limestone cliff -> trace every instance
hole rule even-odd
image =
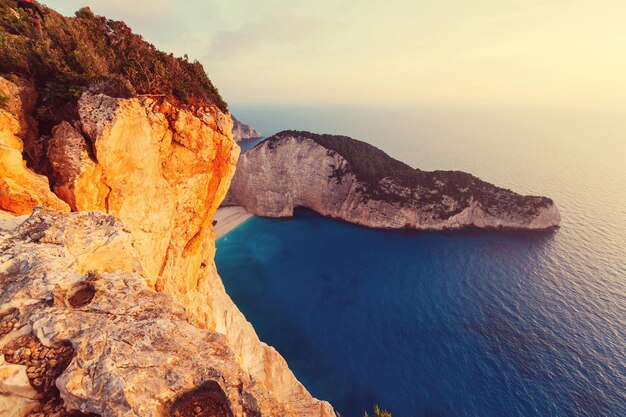
[[[69,206],[51,192],[48,180],[45,176],[39,175],[28,169],[23,154],[25,150],[24,142],[32,146],[35,142],[35,122],[31,116],[36,96],[34,87],[22,79],[14,78],[14,83],[0,76],[0,91],[5,102],[0,108],[0,209],[15,214],[21,214],[30,213],[35,206],[44,205],[63,211],[69,211]]]
[[[185,307],[188,321],[198,329],[182,329],[178,335],[199,348],[204,342],[190,339],[208,332],[224,335],[207,352],[223,349],[230,351],[199,365],[203,357],[209,356],[198,350],[184,369],[196,368],[221,384],[220,374],[208,370],[227,360],[230,374],[234,362],[240,367],[260,395],[275,399],[278,408],[286,411],[247,415],[335,416],[330,404],[314,399],[296,379],[281,356],[272,348],[259,341],[252,327],[227,295],[214,264],[215,242],[211,218],[225,195],[235,168],[239,150],[232,138],[232,118],[215,106],[179,107],[163,99],[157,100],[145,97],[123,99],[85,92],[77,103],[76,119],[65,121],[54,127],[44,147],[52,193],[45,177],[34,174],[22,163],[23,168],[35,181],[24,181],[17,175],[14,182],[20,186],[7,188],[0,208],[15,214],[27,213],[36,204],[61,210],[86,211],[96,210],[113,215],[120,220],[132,238],[132,248],[136,254],[117,252],[113,265],[125,258],[134,259],[141,268],[104,267],[109,258],[103,258],[97,272],[134,272],[133,281],[145,280],[146,289],[139,292],[154,291],[172,296],[171,303]],[[61,396],[68,406],[108,416],[158,416],[166,401],[175,397],[167,388],[173,379],[187,378],[178,393],[202,381],[183,370],[166,372],[164,367],[162,373],[155,373],[153,377],[167,380],[150,382],[142,396],[152,389],[166,389],[166,393],[153,392],[154,404],[117,408],[97,403],[103,399],[103,391],[82,409],[80,400],[91,396],[90,390],[103,387],[78,386],[71,388],[82,392],[77,399],[61,388]],[[103,220],[84,228],[84,236],[77,231],[62,245],[81,242],[110,220]],[[57,331],[72,332],[71,320],[82,320],[80,313],[61,310],[57,313],[64,318]],[[103,292],[116,291],[124,277],[106,276]],[[98,339],[88,340],[99,333],[95,332],[70,341],[81,345],[93,343],[102,348],[105,341]],[[74,377],[64,370],[56,382],[68,380],[93,385],[90,379]],[[27,286],[22,275],[1,273],[0,277],[8,284],[16,280]],[[55,228],[57,222],[73,222],[57,214],[48,214],[48,227]],[[104,239],[101,248],[93,247],[97,259],[116,240]],[[165,353],[188,358],[191,352],[169,352],[179,346],[164,344]],[[117,360],[127,353],[128,366],[142,367],[128,348]],[[20,130],[15,125],[4,136],[16,143]],[[12,209],[24,194],[34,196],[19,210]],[[57,343],[57,339],[36,334],[39,342],[47,345]],[[117,383],[118,394],[128,398],[130,386]],[[6,244],[2,252],[8,264],[15,255]],[[66,271],[74,276],[88,272],[74,265]],[[13,299],[7,295],[10,287],[3,284],[0,300]],[[35,314],[16,305],[20,316]],[[130,314],[119,307],[110,317]],[[175,321],[167,327],[149,331],[162,332],[181,323]],[[32,297],[34,302],[47,304],[46,297]],[[238,400],[222,388],[231,403]],[[45,256],[37,268],[47,269]],[[2,312],[13,307],[2,301]],[[7,166],[7,159],[0,157],[0,166]],[[97,367],[98,372],[108,372],[109,367]],[[233,406],[234,415],[243,415]],[[20,234],[25,240],[31,232]]]
[[[233,123],[234,121],[233,130],[233,137],[236,142],[243,140],[260,138],[262,135],[257,130],[250,126],[239,121],[237,118],[233,117]]]
[[[133,237],[115,217],[99,212],[61,213],[45,209],[37,209],[21,226],[0,231],[0,280],[2,287],[0,296],[0,415],[7,417],[30,415],[87,417],[98,416],[286,416],[291,414],[275,397],[243,371],[225,336],[196,327],[185,308],[168,295],[150,290],[140,257],[133,246]]]
[[[427,172],[414,169],[390,157],[383,152],[366,143],[342,136],[318,135],[307,132],[286,131],[275,135],[244,154],[239,161],[236,174],[232,181],[230,198],[253,214],[271,217],[292,216],[295,207],[307,207],[323,215],[374,228],[408,228],[430,230],[455,229],[466,227],[526,229],[548,229],[560,225],[560,215],[553,201],[545,197],[523,196],[487,183],[467,173],[452,171]]]

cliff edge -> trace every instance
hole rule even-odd
[[[374,228],[436,230],[470,227],[542,230],[559,226],[560,215],[553,201],[547,197],[524,196],[488,183],[467,173],[456,171],[441,171],[427,172],[415,169],[390,157],[382,151],[366,143],[344,136],[320,135],[307,132],[285,131],[273,136],[241,156],[230,189],[229,201],[242,206],[255,215],[271,217],[292,217],[295,207],[306,207],[323,215]]]
[[[0,193],[0,334],[0,414],[10,416],[212,416],[336,416],[330,404],[314,399],[297,380],[279,353],[259,340],[253,328],[226,293],[214,263],[215,244],[212,217],[228,190],[240,150],[232,138],[233,122],[225,104],[200,66],[158,51],[122,23],[110,21],[83,9],[70,19],[44,7],[45,20],[15,8],[13,2],[0,1]]]
[[[30,416],[85,417],[108,416],[286,416],[291,414],[281,403],[243,370],[225,335],[198,328],[185,308],[171,296],[153,291],[147,284],[148,279],[130,233],[115,217],[99,212],[82,212],[67,214],[39,208],[19,226],[0,229],[0,271],[2,283],[0,303],[0,412],[4,417]]]
[[[16,157],[0,159],[0,166],[6,174],[1,181],[17,186],[0,188],[0,209],[15,215],[28,214],[37,206],[42,205],[63,211],[98,211],[114,215],[129,233],[146,288],[170,295],[174,303],[184,306],[188,322],[199,329],[223,335],[224,344],[232,353],[232,358],[265,395],[272,397],[285,412],[275,415],[335,416],[330,404],[314,399],[296,379],[281,356],[276,351],[259,340],[254,330],[226,293],[214,263],[215,237],[212,227],[212,216],[227,192],[240,150],[232,139],[232,118],[213,106],[190,109],[180,108],[167,101],[144,97],[124,99],[85,92],[77,103],[78,119],[62,122],[53,128],[50,137],[45,137],[45,156],[50,167],[48,177],[33,173],[22,158],[16,159],[22,142],[15,122],[27,116],[0,109],[0,116],[14,121],[0,126],[0,150],[10,144],[9,152]],[[3,284],[0,295],[2,315],[16,307],[19,315],[30,314],[24,307],[8,303],[9,282],[22,279],[20,275],[2,273]],[[125,414],[116,409],[92,405],[101,416],[152,415],[146,408],[137,406]],[[2,248],[1,269],[14,265],[16,255],[8,250],[17,243]],[[96,225],[75,232],[71,240],[87,239]],[[38,342],[50,348],[56,346],[57,341],[38,338]],[[50,228],[64,219],[55,215],[50,216]],[[19,91],[17,85],[0,77],[1,82]],[[115,267],[104,267],[96,272],[117,272]],[[66,273],[87,273],[84,269],[68,269]],[[38,296],[32,299],[37,303],[46,303],[46,299]],[[61,398],[67,402],[70,398],[61,389]],[[117,257],[136,257],[119,251]],[[19,235],[28,240],[32,232]],[[46,269],[45,260],[41,260],[41,269]],[[10,99],[20,101],[19,93]],[[105,244],[94,256],[106,250]],[[32,267],[27,261],[21,268]],[[15,163],[16,170],[6,169]],[[100,259],[105,266],[108,259]],[[205,356],[201,350],[196,355]],[[198,384],[210,382],[197,380]]]

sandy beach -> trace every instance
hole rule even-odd
[[[253,215],[247,212],[243,207],[237,206],[231,206],[229,207],[222,207],[218,209],[214,216],[213,220],[218,222],[214,225],[214,230],[216,234],[216,239],[218,239],[226,234],[253,216]]]
[[[27,215],[18,216],[14,216],[11,214],[4,211],[0,210],[0,232],[9,232],[15,229],[25,221],[29,216]]]

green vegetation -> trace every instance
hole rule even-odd
[[[392,417],[392,415],[390,412],[386,411],[380,409],[378,405],[375,405],[374,408],[374,412],[373,417]],[[369,413],[365,412],[364,417],[369,417]]]
[[[227,112],[227,105],[207,76],[201,64],[161,52],[138,35],[134,34],[126,24],[95,15],[87,8],[80,9],[73,18],[65,17],[45,7],[45,22],[28,12],[17,8],[14,0],[0,0],[0,73],[14,73],[34,81],[41,95],[37,117],[46,126],[58,121],[58,109],[75,102],[81,91],[86,88],[116,96],[128,97],[136,94],[164,95],[182,104],[204,105],[212,104]]]

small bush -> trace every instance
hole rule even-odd
[[[78,18],[88,19],[92,19],[96,17],[97,16],[93,13],[89,7],[83,7],[76,12],[75,15]]]
[[[123,98],[130,98],[136,95],[136,92],[129,80],[122,76],[118,75],[113,75],[94,80],[89,86],[88,91],[94,94],[105,94],[112,97]]]
[[[47,82],[44,88],[44,99],[50,101],[71,101],[81,96],[82,90],[79,86],[77,86],[59,82]]]
[[[374,412],[373,417],[392,417],[392,415],[390,412],[383,410],[380,409],[378,405],[375,405],[374,408]],[[364,417],[369,417],[369,413],[365,412]]]

